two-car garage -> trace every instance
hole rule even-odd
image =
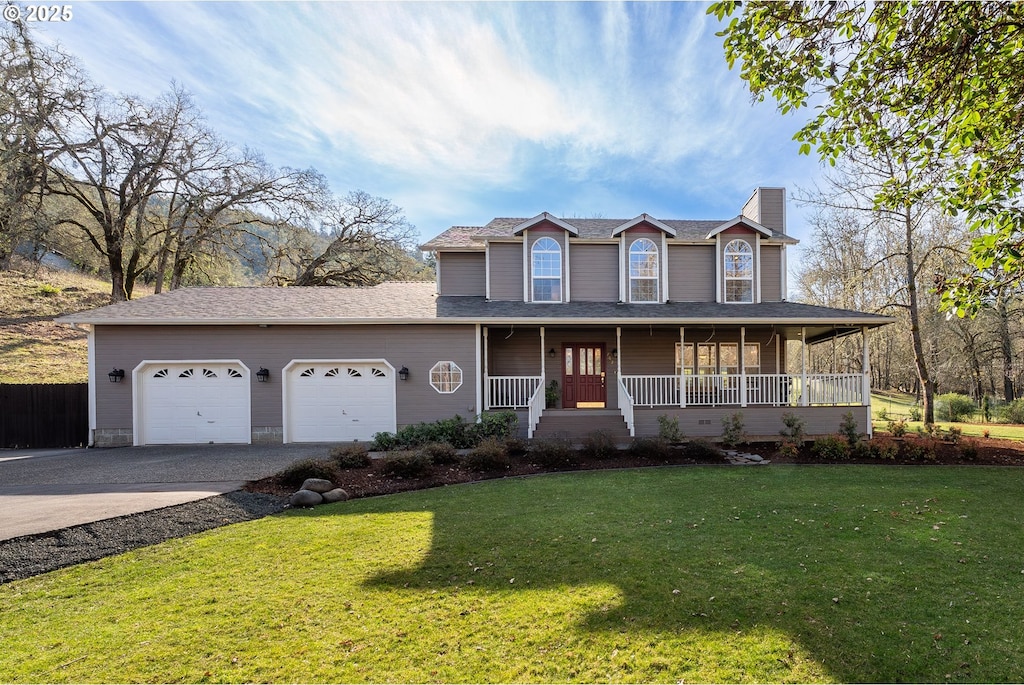
[[[250,443],[252,427],[252,372],[239,360],[200,360],[196,361],[145,361],[134,370],[135,406],[134,444]],[[378,431],[396,431],[395,368],[383,360],[309,360],[291,362],[283,370],[283,421],[285,442],[316,442],[369,441]]]

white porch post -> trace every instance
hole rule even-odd
[[[484,409],[489,411],[491,402],[488,369],[488,327],[482,327],[482,371],[481,375],[483,379],[484,389]]]
[[[868,342],[868,330],[866,326],[862,326],[861,330],[862,334],[862,368],[863,372],[862,391],[862,402],[863,406],[867,407],[867,432],[869,439],[873,434],[873,430],[871,408],[871,396],[870,392],[871,386],[870,364]]]
[[[740,327],[740,334],[739,356],[740,388],[740,397],[741,407],[745,408],[747,405],[747,386],[745,368],[745,327]]]
[[[684,327],[680,327],[680,408],[686,408],[686,399],[687,389],[686,385],[685,348],[685,331]]]
[[[618,352],[616,359],[616,367],[617,381],[621,383],[621,377],[622,367],[621,363],[623,352],[621,341],[621,327],[616,327],[616,344]]]
[[[476,401],[475,412],[478,422],[482,420],[483,409],[485,400],[485,376],[483,372],[482,357],[482,325],[478,323],[475,326],[476,349],[475,354],[477,386],[476,391]]]
[[[806,327],[801,327],[801,385],[800,406],[807,406],[807,354]]]

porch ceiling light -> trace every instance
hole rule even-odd
[[[270,373],[268,369],[262,366],[256,373],[257,381],[263,383],[267,382],[270,377]]]
[[[125,372],[123,369],[119,369],[115,367],[108,374],[109,381],[112,383],[119,383],[123,380],[125,376]]]
[[[399,379],[403,381],[407,381],[409,377],[409,370],[405,365],[399,369],[398,373]]]

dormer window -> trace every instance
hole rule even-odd
[[[659,301],[659,259],[658,248],[652,240],[645,238],[640,238],[632,242],[629,249],[629,301],[633,303],[655,303]]]
[[[750,245],[746,240],[734,239],[727,243],[723,252],[724,264],[725,302],[752,303],[754,291],[753,286],[753,252]]]
[[[562,298],[562,267],[561,248],[556,241],[548,237],[543,237],[536,241],[532,248],[532,301],[537,302],[560,302]]]

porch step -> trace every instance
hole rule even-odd
[[[628,428],[619,410],[545,410],[534,433],[534,439],[561,438],[577,441],[596,431],[607,433],[615,443],[629,443],[631,439]]]

